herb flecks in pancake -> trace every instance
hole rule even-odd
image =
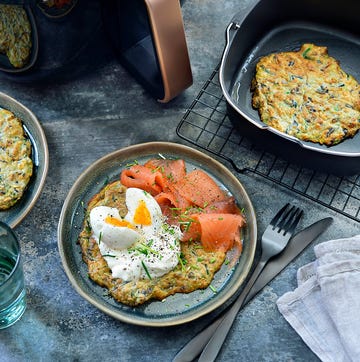
[[[31,157],[31,141],[26,137],[21,120],[16,117],[12,112],[0,108],[0,210],[10,209],[23,195],[33,173],[33,163]]]
[[[150,300],[163,300],[168,296],[177,293],[189,293],[195,290],[208,287],[216,271],[219,270],[225,259],[227,253],[220,251],[206,252],[200,242],[196,241],[181,243],[181,256],[178,264],[173,270],[161,277],[155,278],[145,278],[137,280],[125,282],[119,278],[113,278],[109,266],[100,252],[98,244],[92,237],[92,232],[89,222],[89,214],[92,209],[97,206],[104,205],[118,208],[121,214],[125,215],[127,211],[125,206],[125,193],[126,189],[118,180],[108,185],[96,195],[90,202],[87,209],[84,226],[79,238],[79,242],[82,250],[83,259],[88,266],[89,276],[92,280],[101,286],[107,288],[111,296],[118,301],[127,305],[134,306],[142,304]]]
[[[338,61],[329,55],[326,47],[317,46],[313,44],[303,44],[299,51],[274,53],[260,59],[256,66],[256,74],[252,84],[253,95],[252,102],[254,108],[258,109],[262,121],[272,127],[282,132],[302,140],[330,146],[337,144],[347,138],[353,137],[360,128],[360,85],[353,77],[342,70]]]
[[[24,10],[22,6],[16,5],[6,5],[0,4],[0,53],[6,54],[12,66],[16,68],[21,68],[25,66],[29,60],[32,46],[31,35],[31,25],[25,10]]]
[[[113,182],[106,186],[89,201],[83,228],[79,238],[84,260],[88,266],[90,278],[100,285],[108,289],[111,296],[121,303],[133,306],[139,305],[151,300],[161,300],[176,293],[187,293],[210,286],[215,274],[224,263],[226,256],[230,256],[233,262],[226,267],[231,268],[241,254],[242,246],[240,230],[245,224],[244,218],[236,204],[234,197],[230,196],[205,172],[197,169],[187,172],[184,160],[175,160],[151,159],[143,165],[135,163],[122,170],[119,181]],[[159,230],[159,220],[163,220],[162,225],[164,233],[148,234],[154,230]],[[104,254],[105,244],[113,246],[112,255]],[[107,224],[121,225],[122,230],[115,230]],[[150,265],[150,258],[155,259],[155,254],[159,259]],[[129,247],[125,239],[130,241],[134,237],[133,244]],[[150,215],[143,214],[145,205]],[[158,235],[164,243],[159,246]],[[105,240],[105,230],[110,230],[107,235]],[[138,237],[134,235],[134,231],[140,233]],[[122,241],[116,235],[123,235]],[[151,216],[150,223],[147,216]],[[115,250],[120,243],[121,247]],[[119,258],[115,260],[110,257]]]

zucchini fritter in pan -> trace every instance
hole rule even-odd
[[[329,146],[335,145],[347,138],[353,137],[360,128],[360,85],[353,77],[342,70],[338,61],[329,55],[326,47],[317,46],[313,44],[303,44],[300,51],[275,53],[266,56],[260,59],[256,66],[256,74],[252,83],[252,89],[253,93],[252,104],[259,112],[261,120],[268,125],[284,133],[305,141],[309,141]]]

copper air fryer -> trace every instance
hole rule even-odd
[[[130,73],[159,101],[165,103],[171,100],[192,84],[192,76],[181,11],[181,5],[179,0],[112,0],[104,2],[104,21],[111,41],[119,60]]]

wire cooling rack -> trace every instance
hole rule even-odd
[[[292,164],[257,147],[239,133],[233,126],[227,115],[226,104],[218,79],[219,65],[214,71],[188,109],[177,127],[177,134],[183,139],[197,146],[230,162],[238,173],[252,173],[258,175],[323,205],[356,221],[360,221],[360,175],[346,176],[338,176],[321,173]]]

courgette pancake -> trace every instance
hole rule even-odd
[[[15,116],[12,112],[0,108],[0,210],[5,210],[11,207],[23,196],[24,192],[27,187],[33,172],[33,163],[31,157],[31,142],[24,132],[23,125],[20,119]]]
[[[23,68],[28,62],[30,55],[32,46],[31,33],[32,32],[30,23],[26,12],[21,5],[10,5],[0,4],[0,52],[7,56],[12,66],[16,68]]]
[[[107,288],[110,295],[118,302],[131,306],[137,306],[151,300],[163,300],[167,297],[176,293],[188,293],[209,287],[214,276],[227,259],[230,263],[229,268],[237,261],[242,251],[241,229],[245,224],[245,220],[233,197],[224,192],[208,174],[197,169],[187,173],[184,160],[153,159],[142,165],[136,163],[121,172],[120,178],[103,187],[89,202],[86,209],[83,228],[78,239],[82,252],[82,257],[88,268],[89,277],[100,286]]]
[[[353,137],[360,128],[360,86],[356,79],[342,70],[338,61],[329,55],[326,47],[318,46],[311,44],[303,44],[299,51],[275,53],[262,57],[256,66],[256,73],[252,83],[252,89],[253,93],[252,104],[259,112],[261,120],[268,125],[282,132],[302,140],[330,146],[335,145],[347,138]]]

